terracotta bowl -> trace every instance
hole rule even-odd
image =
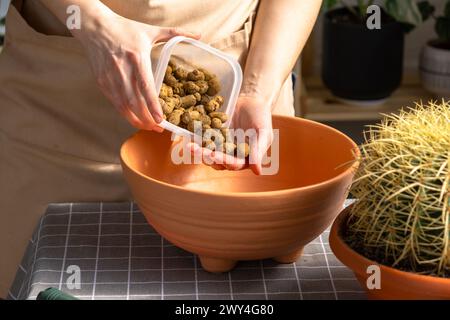
[[[171,148],[173,143],[168,132],[160,133],[141,131],[129,138],[121,147],[121,157],[124,174],[135,200],[151,225],[165,238],[177,246],[198,255],[204,269],[213,272],[224,272],[233,268],[237,261],[272,258],[282,263],[290,263],[298,260],[304,246],[323,232],[332,222],[341,210],[358,163],[353,161],[358,148],[351,139],[334,129],[315,122],[291,117],[273,116],[273,127],[280,130],[279,171],[275,176],[256,176],[248,169],[240,171],[217,171],[205,165],[175,165],[171,160]]]
[[[366,258],[355,251],[345,243],[341,236],[345,232],[346,220],[351,209],[351,205],[343,211],[334,222],[330,234],[330,245],[336,257],[352,270],[363,288],[365,288],[369,299],[394,300],[420,300],[429,299],[433,300],[442,299],[450,299],[450,279],[421,275],[402,271],[397,269],[382,265]],[[372,273],[367,271],[369,266],[377,265],[380,269],[380,289],[368,289],[367,282]]]

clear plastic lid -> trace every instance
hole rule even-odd
[[[242,69],[236,59],[200,41],[180,36],[173,38],[163,45],[157,45],[152,50],[152,67],[155,80],[155,86],[158,93],[161,89],[166,69],[171,58],[179,65],[188,71],[198,68],[203,68],[211,73],[216,75],[221,85],[219,95],[223,96],[224,102],[219,111],[226,113],[228,116],[228,121],[224,123],[224,127],[229,127],[232,118],[242,82]],[[193,133],[187,130],[177,126],[165,120],[158,124],[163,128],[175,133],[183,135],[193,135]]]

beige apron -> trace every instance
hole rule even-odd
[[[28,0],[25,4],[18,0],[9,10],[6,23],[7,31],[4,48],[0,56],[0,296],[5,296],[14,276],[28,240],[40,216],[49,202],[62,202],[117,201],[130,199],[130,195],[122,177],[118,156],[121,143],[135,130],[127,124],[98,90],[81,47],[75,39],[67,36],[63,26],[58,22],[35,0]],[[156,25],[181,27],[194,31],[202,31],[203,39],[218,48],[233,55],[243,63],[249,43],[253,17],[258,1],[186,0],[109,0],[104,2],[118,13],[133,19]],[[274,113],[293,115],[292,82],[288,79],[274,108]]]

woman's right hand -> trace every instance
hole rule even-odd
[[[87,19],[82,23],[80,30],[72,30],[73,35],[80,40],[87,53],[88,58],[100,89],[121,114],[133,126],[141,129],[163,131],[157,124],[164,119],[155,86],[150,55],[154,43],[167,41],[172,37],[180,35],[198,39],[199,35],[183,31],[176,28],[165,28],[149,25],[125,18],[110,11],[91,20]]]

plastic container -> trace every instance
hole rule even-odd
[[[221,85],[221,90],[218,94],[224,97],[224,102],[219,111],[226,113],[228,116],[228,121],[224,123],[224,127],[229,127],[232,118],[242,82],[242,70],[238,61],[229,55],[222,52],[200,41],[180,36],[177,36],[168,41],[167,43],[153,47],[151,56],[152,58],[152,66],[155,82],[156,89],[159,94],[161,88],[168,63],[170,59],[174,59],[177,64],[190,71],[196,68],[203,68],[216,75]],[[189,135],[194,136],[192,132],[172,124],[164,119],[159,125],[163,128],[180,135]]]

